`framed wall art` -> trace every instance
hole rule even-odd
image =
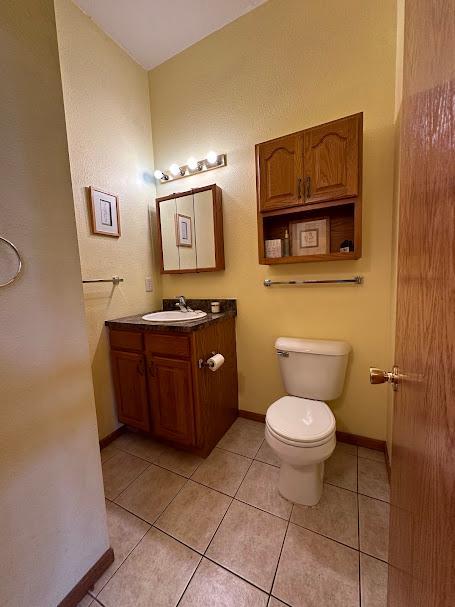
[[[93,234],[115,237],[117,238],[121,236],[119,209],[119,196],[90,187],[90,203],[91,225]]]
[[[183,215],[181,214],[177,214],[176,219],[176,226],[177,246],[184,247],[192,247],[192,220],[190,216]]]
[[[311,255],[326,254],[330,252],[330,243],[329,218],[308,221],[298,221],[290,222],[291,244],[291,251],[293,256]]]

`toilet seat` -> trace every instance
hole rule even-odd
[[[283,443],[298,447],[314,447],[328,442],[334,434],[336,426],[335,418],[331,410],[325,402],[290,396],[285,396],[273,403],[269,408],[266,415],[266,425],[271,435]]]

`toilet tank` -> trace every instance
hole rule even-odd
[[[275,341],[275,346],[279,360],[281,374],[286,392],[291,395],[310,399],[323,401],[336,399],[341,393],[343,388],[349,352],[351,348],[349,344],[343,341],[336,341],[280,337]]]

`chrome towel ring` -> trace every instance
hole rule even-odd
[[[6,282],[0,284],[0,288],[7,286],[13,283],[18,277],[21,272],[22,268],[22,259],[20,254],[18,250],[14,244],[10,241],[4,237],[0,236],[0,240],[7,244],[11,248],[12,248],[16,255],[18,260],[18,265],[17,270],[15,274],[11,279]]]

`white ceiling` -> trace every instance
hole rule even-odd
[[[267,0],[74,0],[77,5],[106,33],[118,44],[128,52],[130,56],[146,69],[155,67],[215,31],[265,2]]]

